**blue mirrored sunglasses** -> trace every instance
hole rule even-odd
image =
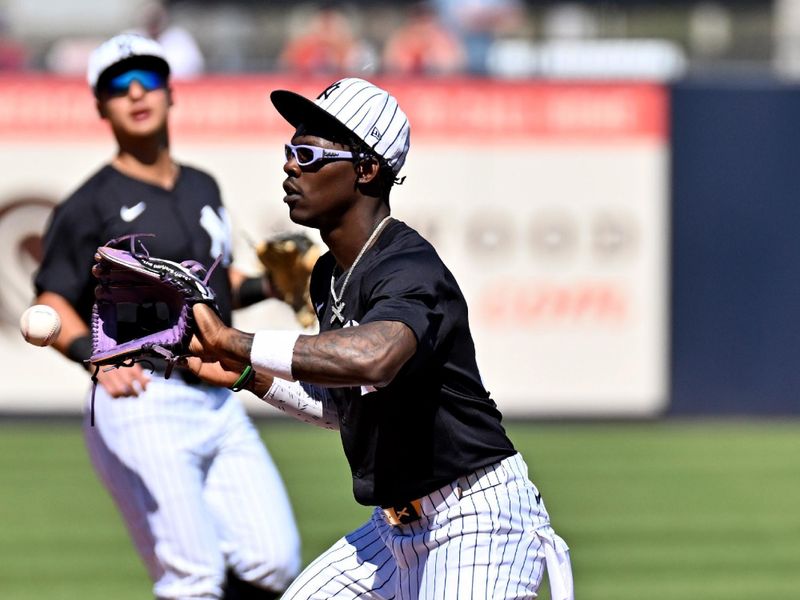
[[[287,162],[292,156],[296,160],[298,165],[302,167],[308,166],[322,160],[336,160],[343,159],[362,158],[363,154],[344,151],[335,150],[308,145],[299,145],[285,144],[285,154]]]
[[[146,92],[166,87],[166,78],[161,74],[157,72],[148,70],[130,70],[115,77],[109,80],[106,89],[111,95],[122,95],[127,94],[130,86],[136,80]]]

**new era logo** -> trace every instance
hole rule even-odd
[[[373,127],[371,131],[370,132],[370,136],[375,138],[379,141],[382,137],[382,133],[376,128],[378,127]]]

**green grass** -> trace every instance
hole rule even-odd
[[[650,423],[604,424],[508,424],[509,433],[530,464],[531,474],[543,494],[556,529],[571,546],[578,600],[741,600],[757,598],[790,599],[800,595],[800,422],[668,422]],[[150,585],[111,502],[95,477],[85,452],[78,422],[0,422],[0,596],[1,600],[148,599]],[[347,469],[336,434],[285,421],[264,421],[259,424],[264,438],[282,472],[291,495],[304,544],[303,558],[307,562],[366,518],[369,511],[352,500]]]

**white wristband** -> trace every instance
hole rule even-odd
[[[296,331],[284,330],[262,330],[255,333],[250,355],[250,361],[253,367],[257,372],[289,381],[295,381],[291,371],[293,352],[295,344],[300,334]]]

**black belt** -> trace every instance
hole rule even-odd
[[[388,507],[382,508],[384,516],[389,524],[394,526],[402,524],[406,524],[417,520],[422,517],[421,499],[412,500],[405,504],[392,507]]]
[[[506,458],[462,476],[422,497],[390,506],[381,506],[381,510],[386,521],[393,526],[410,523],[418,520],[423,516],[432,514],[444,506],[453,506],[464,497],[481,490],[485,490],[498,485],[504,485],[497,475],[491,476],[504,460],[511,460],[515,455]]]

